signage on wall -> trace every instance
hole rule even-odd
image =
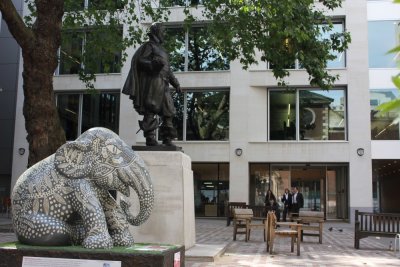
[[[75,259],[59,258],[37,257],[28,257],[24,256],[23,258],[22,267],[68,267],[72,266],[77,267],[121,267],[121,261],[96,260]]]

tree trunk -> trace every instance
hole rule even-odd
[[[23,112],[25,119],[25,127],[28,134],[27,139],[29,146],[29,150],[28,167],[54,153],[58,147],[65,143],[65,134],[61,126],[56,108],[53,90],[53,75],[58,63],[57,56],[57,52],[61,42],[61,37],[62,19],[64,12],[64,0],[35,0],[36,19],[32,27],[28,27],[24,22],[14,6],[11,0],[0,0],[0,9],[11,33],[22,49],[23,59],[23,83],[24,99]]]
[[[24,101],[23,112],[25,119],[25,127],[28,133],[27,138],[29,145],[29,150],[28,167],[54,153],[58,147],[65,143],[65,133],[61,126],[55,102],[53,88],[53,78],[54,72],[58,64],[57,52],[61,42],[61,33],[63,9],[63,0],[52,1],[44,0],[36,0],[37,18],[32,28],[34,36],[33,41],[22,49],[24,62],[23,65],[23,79]]]
[[[58,61],[51,56],[52,53],[41,54],[36,51],[27,55],[24,53],[23,77],[24,101],[23,112],[25,119],[25,127],[28,133],[27,138],[29,145],[29,150],[28,167],[54,153],[58,147],[65,143],[65,133],[61,126],[55,102],[53,90],[53,75],[55,68],[49,66],[49,62]]]

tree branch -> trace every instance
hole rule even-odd
[[[18,13],[16,9],[11,0],[0,0],[0,9],[3,18],[7,24],[10,32],[22,49],[28,48],[28,45],[33,43],[34,35],[32,31],[27,27],[21,17]]]

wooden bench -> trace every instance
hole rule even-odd
[[[236,208],[246,208],[246,202],[228,202],[226,213],[227,215],[227,226],[231,225],[230,224],[233,219],[233,210]]]
[[[300,211],[298,216],[295,220],[300,223],[303,224],[301,234],[301,241],[303,241],[303,237],[304,235],[309,236],[318,236],[319,238],[319,243],[322,243],[323,226],[324,220],[324,214],[323,212],[313,211]]]
[[[400,233],[400,214],[388,213],[379,213],[363,212],[359,212],[357,209],[355,212],[355,230],[354,241],[355,239],[354,247],[359,250],[360,239],[370,236],[389,237],[395,237],[397,233]]]
[[[251,219],[253,216],[253,211],[250,209],[244,209],[237,208],[233,209],[233,240],[236,241],[236,235],[240,234],[244,234],[245,236],[245,240],[247,243],[248,239],[248,233],[247,228],[248,222],[252,220]]]

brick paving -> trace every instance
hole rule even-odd
[[[290,239],[277,237],[274,247],[274,253],[271,255],[265,252],[266,248],[262,235],[264,233],[260,230],[252,230],[251,236],[248,242],[244,242],[244,236],[238,236],[236,241],[232,241],[233,231],[233,226],[226,227],[226,221],[215,219],[196,219],[196,244],[227,244],[226,252],[212,262],[204,262],[186,261],[186,266],[191,267],[201,267],[224,266],[228,267],[249,266],[253,267],[270,266],[313,266],[396,266],[400,266],[400,252],[396,252],[389,250],[390,241],[394,242],[394,238],[382,238],[378,239],[373,237],[362,239],[360,245],[361,249],[358,250],[354,249],[354,230],[351,224],[347,223],[324,223],[323,244],[319,244],[317,237],[304,236],[304,240],[301,244],[301,256],[296,256],[296,253],[290,253]],[[14,234],[3,230],[0,234],[0,242],[9,242],[17,240]],[[0,217],[0,225],[7,229],[6,225],[11,221]],[[332,231],[327,230],[332,227]]]
[[[354,249],[354,229],[350,223],[325,223],[323,235],[323,243],[319,245],[317,237],[305,236],[304,240],[301,244],[301,256],[296,256],[296,253],[290,253],[290,239],[277,237],[275,241],[273,254],[266,253],[266,246],[263,240],[263,234],[262,230],[252,230],[250,241],[244,242],[244,235],[238,236],[237,241],[232,241],[233,231],[232,226],[226,228],[226,222],[222,220],[200,219],[196,219],[196,244],[208,244],[229,243],[224,254],[213,262],[200,262],[186,261],[186,266],[193,267],[226,266],[311,266],[400,266],[400,253],[389,250],[390,240],[394,248],[394,238],[379,238],[371,237],[361,240],[360,246],[359,250]],[[328,231],[331,226],[333,231]]]

